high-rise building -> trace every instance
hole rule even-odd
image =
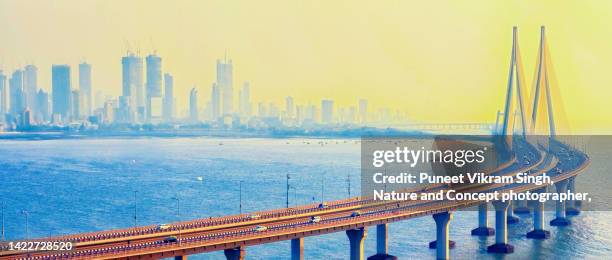
[[[19,124],[20,127],[26,129],[30,127],[32,123],[31,109],[30,111],[30,109],[26,107],[21,114],[21,116]]]
[[[81,108],[82,103],[82,99],[81,94],[79,90],[73,90],[71,93],[71,114],[73,119],[81,119],[82,113],[81,115],[82,110],[82,106]]]
[[[212,120],[217,120],[221,115],[221,90],[219,86],[215,83],[213,83],[212,87],[211,100],[211,104]]]
[[[37,85],[38,87],[37,78],[37,72],[38,70],[36,66],[32,65],[28,65],[24,67],[23,80],[23,91],[25,102],[24,106],[30,108],[30,114],[36,114],[37,109],[36,105]]]
[[[269,117],[268,116],[267,110],[264,103],[263,102],[259,102],[258,105],[258,116],[261,118]]]
[[[228,62],[226,57],[223,61],[217,60],[217,85],[220,89],[222,98],[221,107],[221,115],[229,115],[233,113],[233,67],[231,58]]]
[[[175,108],[174,101],[173,88],[174,86],[173,81],[173,77],[170,73],[165,73],[164,76],[164,82],[165,90],[163,104],[163,116],[164,120],[168,121],[172,121],[174,118],[174,106]]]
[[[270,102],[269,105],[268,113],[268,117],[279,118],[280,116],[280,110],[277,105],[272,102]]]
[[[198,92],[196,88],[197,87],[195,87],[191,89],[190,93],[189,104],[190,120],[193,122],[197,122],[199,121],[198,108],[198,98],[197,96]]]
[[[14,71],[9,81],[10,102],[9,100],[10,106],[9,113],[15,116],[20,115],[26,107],[25,104],[25,100],[23,90],[23,70],[19,70]]]
[[[367,123],[367,117],[368,101],[364,99],[360,99],[359,102],[359,120],[361,124],[363,124]]]
[[[294,111],[295,107],[293,97],[289,96],[287,96],[286,99],[286,109],[285,107],[286,117],[289,118],[294,118]]]
[[[146,79],[146,110],[147,120],[151,120],[152,115],[154,116],[152,104],[155,103],[154,100],[159,100],[162,95],[161,91],[162,79],[162,64],[161,66],[162,58],[154,54],[146,56],[146,72],[147,70]]]
[[[332,123],[334,119],[334,113],[333,115],[334,109],[334,101],[332,100],[327,100],[323,99],[321,105],[321,119],[322,123],[327,124]]]
[[[146,78],[147,96],[154,97],[161,97],[162,71],[162,58],[154,54],[146,56],[146,67],[147,73]]]
[[[103,108],[105,107],[105,103],[106,101],[104,93],[100,90],[97,90],[95,93],[95,101],[94,108],[97,109]]]
[[[305,116],[305,109],[303,105],[297,105],[296,108],[296,123],[298,124],[302,124],[304,122]]]
[[[84,116],[88,116],[92,115],[93,108],[92,99],[92,82],[91,69],[91,65],[85,62],[79,64],[79,86],[80,94],[82,98],[82,105],[83,109],[82,113]]]
[[[59,116],[61,120],[68,120],[71,108],[70,104],[71,94],[71,72],[69,65],[52,65],[52,104],[53,114]]]
[[[6,83],[6,74],[5,76],[2,70],[0,70],[0,121],[4,121],[5,115],[8,111],[8,91]]]
[[[241,117],[243,117],[247,118],[251,116],[251,110],[250,91],[250,87],[249,82],[244,82],[244,83],[239,95],[239,112]]]
[[[50,120],[50,115],[49,94],[43,90],[39,88],[37,95],[36,101],[38,110],[37,115],[35,115],[35,118],[40,122],[46,122]]]
[[[122,94],[125,98],[124,101],[129,109],[130,110],[138,112],[140,116],[144,116],[145,101],[144,97],[143,76],[143,62],[142,58],[131,53],[128,54],[128,55],[122,58],[122,84],[123,89]]]

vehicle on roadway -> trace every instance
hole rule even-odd
[[[359,211],[354,211],[351,215],[351,217],[356,217],[361,216],[361,212]]]
[[[266,231],[268,228],[265,226],[256,226],[253,230],[253,231],[260,232]]]
[[[170,228],[170,225],[166,224],[161,224],[157,226],[157,230],[162,231]]]
[[[321,221],[321,217],[317,216],[313,216],[310,218],[310,222],[313,223],[319,223]]]
[[[250,216],[249,214],[249,218],[253,220],[260,219],[260,215],[255,214],[251,214]]]
[[[163,242],[166,243],[174,243],[178,241],[178,238],[175,236],[171,236],[164,238]]]
[[[321,203],[320,203],[318,207],[321,209],[329,207],[327,206],[329,205],[325,202]]]

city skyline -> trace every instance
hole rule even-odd
[[[176,111],[181,112],[187,109],[190,87],[198,86],[201,100],[209,100],[211,92],[207,89],[215,79],[215,60],[228,54],[235,59],[234,100],[243,81],[249,81],[253,90],[250,99],[282,104],[287,95],[295,97],[295,103],[319,103],[321,98],[333,98],[336,104],[346,106],[366,97],[374,107],[383,105],[413,112],[414,121],[453,122],[458,116],[462,120],[482,122],[494,120],[495,115],[488,112],[500,108],[492,101],[504,98],[494,87],[502,85],[501,72],[507,67],[508,41],[507,28],[518,24],[524,60],[535,61],[537,31],[542,23],[548,26],[558,76],[567,106],[576,108],[567,112],[575,130],[583,131],[610,131],[612,119],[604,112],[610,95],[609,83],[604,70],[611,59],[612,53],[603,42],[609,37],[604,23],[595,22],[598,16],[612,10],[611,3],[585,2],[580,4],[547,2],[490,3],[486,1],[439,10],[433,4],[423,3],[348,4],[340,2],[327,4],[326,10],[318,9],[316,3],[297,4],[278,2],[255,3],[230,1],[198,3],[179,2],[168,5],[161,3],[146,5],[147,12],[136,14],[130,10],[144,8],[141,2],[135,1],[118,5],[112,1],[80,3],[58,1],[53,4],[44,2],[0,2],[0,34],[12,40],[4,43],[0,49],[0,68],[7,74],[30,63],[39,67],[39,85],[48,92],[51,87],[51,64],[71,64],[74,83],[77,64],[85,60],[94,65],[93,90],[102,89],[111,96],[121,96],[121,66],[117,60],[129,49],[144,56],[155,52],[164,59],[164,71],[173,74],[176,104],[183,104]],[[491,8],[509,10],[493,19],[487,11]],[[23,22],[30,15],[56,18]],[[525,63],[527,78],[532,78],[533,62]],[[51,36],[45,29],[54,27],[65,28]],[[288,11],[282,14],[271,12],[273,5]],[[434,102],[438,105],[434,111],[424,108]],[[470,98],[457,99],[469,91]],[[528,14],[536,12],[543,14],[535,18]],[[431,24],[426,29],[418,24]],[[440,20],[443,15],[453,18]],[[552,9],[557,12],[539,12]],[[160,20],[156,17],[174,18]],[[362,19],[366,17],[383,19]],[[452,39],[453,45],[446,44]]]
[[[320,105],[309,103],[294,103],[294,96],[286,96],[283,104],[251,99],[250,83],[246,80],[240,89],[233,90],[233,61],[226,56],[222,59],[217,59],[216,80],[212,85],[210,99],[200,103],[199,87],[193,86],[189,93],[188,110],[177,115],[173,75],[162,70],[162,57],[152,53],[144,57],[130,52],[121,58],[122,70],[122,94],[118,96],[102,95],[100,91],[96,91],[95,103],[92,96],[92,65],[83,60],[78,66],[78,87],[72,84],[71,66],[67,64],[53,64],[51,68],[52,72],[52,88],[50,94],[38,85],[38,67],[34,65],[27,65],[14,71],[9,80],[10,95],[2,92],[2,105],[10,107],[8,113],[4,113],[0,121],[8,124],[7,129],[26,129],[33,125],[69,125],[73,123],[84,123],[97,125],[159,123],[195,123],[206,122],[216,126],[249,127],[260,128],[285,126],[290,127],[307,127],[338,124],[363,125],[374,123],[379,126],[388,126],[392,123],[407,123],[408,114],[388,107],[380,107],[376,110],[367,110],[367,100],[359,99],[359,110],[357,101],[345,107],[334,105],[334,99],[322,98]],[[252,107],[257,104],[256,114]],[[5,79],[4,73],[0,70],[0,75]],[[3,91],[7,89],[4,85],[0,85]]]

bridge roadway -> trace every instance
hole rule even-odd
[[[293,239],[348,230],[357,230],[374,225],[381,225],[395,221],[453,211],[461,208],[470,207],[482,203],[477,201],[409,201],[399,202],[375,201],[370,198],[359,197],[329,202],[325,208],[321,208],[317,205],[308,205],[286,209],[274,210],[256,213],[260,217],[254,220],[249,214],[196,220],[171,224],[169,230],[158,230],[156,226],[149,226],[119,230],[87,233],[40,239],[39,240],[73,241],[76,245],[76,249],[68,252],[0,252],[0,259],[101,259],[154,258],[179,257],[206,252],[231,249],[277,241]],[[516,155],[510,161],[489,173],[495,175],[506,175],[518,172],[529,172],[532,176],[546,172],[556,182],[571,178],[580,172],[588,163],[588,157],[581,153],[559,143],[551,144],[552,153],[548,153],[524,142],[515,142]],[[457,188],[459,191],[472,192],[506,191],[511,189],[517,192],[541,189],[542,186],[523,185],[519,184],[499,185],[473,185]],[[163,240],[172,235],[177,236],[180,241],[173,243],[167,243]],[[310,221],[310,216],[321,216],[321,221],[315,224]],[[265,225],[268,229],[264,231],[253,231],[257,225]],[[355,211],[361,212],[360,216],[350,216]],[[430,187],[430,189],[445,189],[446,187]]]

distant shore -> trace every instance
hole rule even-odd
[[[378,128],[362,127],[363,128],[345,129],[319,129],[315,130],[295,129],[242,130],[226,129],[185,129],[139,130],[95,130],[73,131],[36,131],[14,132],[0,132],[0,140],[43,140],[66,139],[99,138],[139,138],[143,137],[168,138],[200,137],[241,138],[320,138],[324,139],[333,138],[358,139],[362,137],[383,136],[394,136],[424,134],[418,131],[407,131],[390,128],[382,129]]]

